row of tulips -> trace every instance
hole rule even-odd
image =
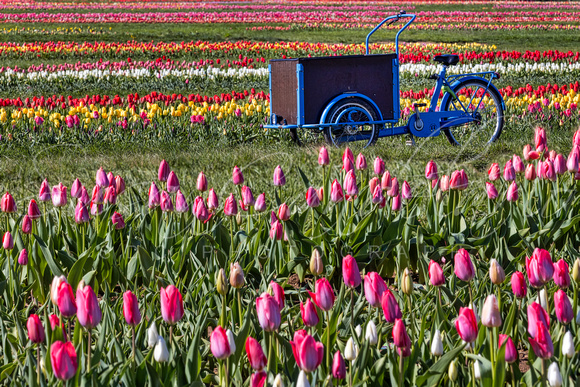
[[[253,198],[251,181],[237,165],[232,172],[229,197],[219,197],[203,172],[198,175],[190,196],[170,164],[163,160],[145,196],[123,178],[101,168],[96,173],[92,196],[78,178],[70,187],[42,183],[37,197],[22,205],[8,192],[0,200],[2,239],[1,265],[6,284],[1,293],[14,312],[1,317],[6,334],[1,340],[7,365],[2,376],[4,382],[33,384],[73,379],[75,384],[90,383],[139,384],[146,379],[163,383],[179,380],[184,384],[304,386],[337,382],[352,385],[434,385],[446,381],[462,384],[547,383],[553,386],[577,382],[578,287],[580,282],[578,183],[580,132],[574,136],[568,158],[549,150],[546,131],[538,127],[532,145],[506,162],[501,175],[498,164],[490,167],[488,188],[473,187],[463,169],[444,174],[433,160],[426,165],[423,184],[411,184],[392,175],[384,161],[376,157],[370,166],[365,155],[345,149],[340,165],[332,165],[328,150],[321,148],[318,157],[319,173],[310,180],[303,174],[305,199],[293,197],[285,189],[288,179],[281,165],[274,168],[270,190]],[[518,349],[527,351],[529,371],[522,373],[517,366]],[[475,201],[484,205],[469,219]]]

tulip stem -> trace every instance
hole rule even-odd
[[[401,387],[403,386],[404,377],[403,370],[404,362],[404,358],[402,354],[402,349],[401,349],[399,357],[399,382],[398,386]]]
[[[352,387],[353,385],[352,370],[354,361],[351,361],[348,368],[349,374],[349,386],[351,386]]]
[[[87,357],[87,372],[90,372],[91,364],[91,348],[92,334],[91,330],[88,330],[88,334]]]
[[[542,368],[541,385],[544,387],[546,387],[546,359],[544,358],[542,358]]]
[[[495,361],[494,344],[493,337],[492,328],[488,328],[489,339],[490,351],[490,356],[492,375],[492,380],[495,380]]]
[[[222,312],[220,318],[220,324],[223,328],[225,326],[226,316],[226,295],[225,293],[222,297]]]
[[[171,346],[172,342],[173,330],[173,325],[170,325],[170,332],[169,343]]]
[[[38,343],[37,346],[37,379],[39,386],[40,384],[40,371],[41,367],[40,362],[40,343]]]
[[[233,220],[231,216],[230,217],[230,258],[232,258],[234,253],[234,246],[233,229]]]
[[[354,322],[355,324],[354,306],[354,288],[352,288],[351,291],[351,301],[350,305],[351,319],[351,328],[354,329],[355,327]]]
[[[135,338],[136,334],[135,331],[135,327],[136,326],[132,325],[132,355],[134,360],[135,358]]]
[[[331,368],[330,355],[331,350],[330,349],[330,311],[326,311],[327,323],[327,344],[326,353],[327,363],[327,367],[330,373]]]
[[[242,326],[243,320],[241,304],[241,289],[239,289],[238,288],[237,293],[238,310],[240,325],[240,329]]]
[[[227,358],[225,362],[225,387],[228,387],[229,385],[229,366],[228,368],[229,362],[229,358]]]

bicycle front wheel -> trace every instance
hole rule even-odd
[[[460,111],[472,118],[471,122],[442,129],[447,138],[452,145],[459,145],[463,146],[467,145],[482,146],[495,141],[500,137],[504,124],[504,113],[501,95],[493,89],[488,87],[487,81],[474,79],[470,79],[459,83],[453,90],[457,98],[451,96],[446,102],[445,106],[441,106],[441,111]]]

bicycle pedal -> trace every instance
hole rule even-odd
[[[439,75],[437,74],[433,74],[429,76],[428,79],[433,80],[437,80],[439,79]]]
[[[428,104],[424,103],[414,103],[413,106],[416,107],[424,107]]]

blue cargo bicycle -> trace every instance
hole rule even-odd
[[[327,142],[336,146],[346,142],[364,141],[365,146],[375,143],[378,138],[399,135],[408,135],[416,137],[434,137],[444,133],[452,145],[483,145],[498,140],[503,128],[505,104],[499,91],[492,81],[500,78],[496,72],[483,72],[447,75],[447,68],[460,62],[458,55],[438,55],[432,59],[441,65],[440,72],[429,77],[437,82],[428,107],[423,104],[414,104],[414,113],[410,115],[405,125],[396,126],[401,119],[399,84],[399,35],[416,19],[416,15],[402,11],[383,20],[366,37],[366,55],[281,59],[270,60],[269,66],[270,112],[269,121],[265,128],[290,129],[293,138],[298,139],[298,130],[311,130],[323,134]],[[369,55],[369,39],[382,25],[394,23],[402,19],[411,19],[397,32],[395,40],[396,53]]]

